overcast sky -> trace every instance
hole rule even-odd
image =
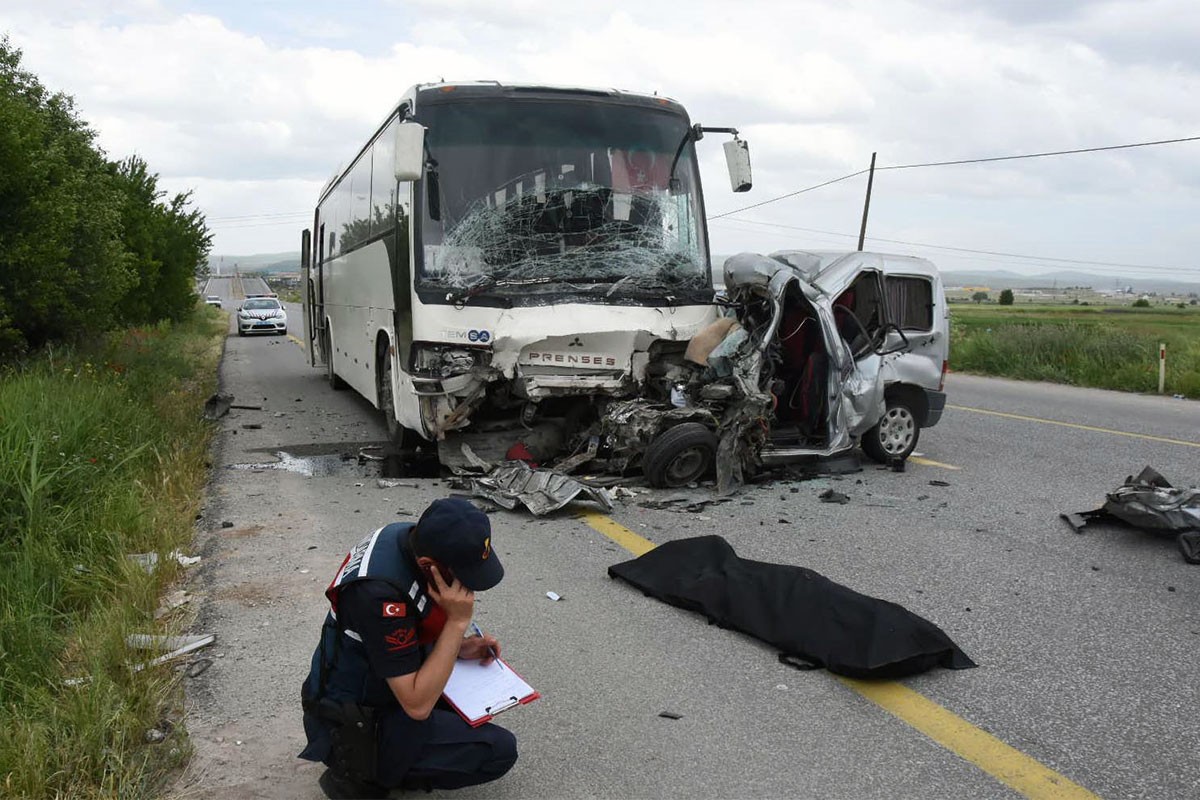
[[[2,0],[0,27],[45,85],[72,95],[111,158],[140,154],[171,191],[192,189],[215,234],[215,253],[228,255],[296,250],[322,184],[357,149],[409,84],[474,79],[612,87],[671,96],[687,106],[694,122],[739,128],[750,144],[756,185],[749,194],[731,194],[718,136],[699,143],[709,215],[716,215],[863,169],[877,150],[879,166],[1081,148],[1200,136],[1200,4],[1194,0],[869,0],[762,2],[644,0],[634,3],[515,0],[212,0]],[[1121,279],[1140,275],[1200,280],[1200,146],[1200,141],[1083,155],[877,173],[867,248],[924,255],[945,268],[1007,269],[1024,272],[1077,268]],[[867,179],[863,176],[710,223],[713,252],[799,248],[854,249]],[[1015,254],[970,254],[934,246]],[[1078,266],[1029,256],[1089,262]]]

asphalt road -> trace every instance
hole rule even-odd
[[[669,797],[984,798],[1021,796],[995,776],[1040,768],[1054,771],[1034,797],[1077,796],[1175,798],[1200,797],[1200,681],[1200,568],[1185,565],[1171,541],[1106,525],[1076,536],[1057,514],[1093,508],[1128,475],[1150,463],[1180,485],[1200,481],[1200,406],[1193,402],[954,375],[946,382],[952,407],[917,447],[924,460],[901,474],[872,467],[837,481],[777,482],[745,488],[731,502],[688,514],[642,508],[649,491],[615,508],[610,518],[653,543],[719,532],[746,558],[807,566],[864,593],[892,600],[937,623],[981,666],[965,671],[936,670],[902,683],[930,702],[897,717],[826,672],[801,672],[779,664],[770,648],[644,596],[606,576],[606,568],[631,554],[570,512],[540,520],[509,511],[493,514],[494,543],[507,569],[505,581],[479,599],[481,625],[500,636],[508,659],[544,696],[498,720],[517,734],[522,757],[499,783],[455,793],[462,797]],[[233,338],[229,338],[221,372],[224,389],[262,411],[237,410],[222,420],[209,498],[197,541],[204,561],[194,583],[204,598],[195,630],[218,634],[210,669],[187,683],[195,757],[178,791],[234,798],[317,798],[318,767],[293,758],[304,744],[297,698],[323,614],[322,591],[346,549],[375,527],[396,519],[413,519],[430,500],[450,492],[441,479],[410,479],[409,486],[380,489],[371,472],[335,456],[384,439],[383,423],[363,398],[330,389],[294,337]],[[332,453],[311,476],[270,467],[278,451],[301,455]],[[944,714],[955,722],[940,745],[918,728]],[[816,496],[830,485],[851,496],[847,505],[822,504]],[[230,297],[239,290],[231,279],[214,279],[208,291]],[[289,308],[292,337],[302,336],[298,308]],[[996,739],[977,748],[980,730]]]

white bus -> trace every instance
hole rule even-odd
[[[303,234],[305,329],[312,366],[324,366],[334,387],[351,386],[381,410],[394,442],[438,442],[444,463],[461,455],[455,436],[477,432],[502,452],[519,440],[541,461],[582,448],[587,431],[616,399],[639,397],[669,400],[671,374],[691,336],[716,319],[707,230],[694,144],[706,131],[733,134],[724,144],[734,192],[750,189],[749,149],[734,129],[693,126],[684,108],[672,99],[617,91],[475,83],[414,86],[321,194],[311,229]],[[475,442],[476,454],[490,448]]]

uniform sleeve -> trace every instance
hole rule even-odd
[[[366,580],[351,584],[342,590],[339,599],[339,615],[343,620],[346,628],[358,633],[367,652],[371,669],[380,677],[387,678],[409,674],[417,671],[421,665],[418,636],[418,616],[411,602],[385,581]]]

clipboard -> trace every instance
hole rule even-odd
[[[515,707],[530,703],[541,695],[506,663],[499,659],[495,659],[485,667],[480,660],[457,660],[442,696],[471,727],[478,727],[490,721],[498,714]]]

